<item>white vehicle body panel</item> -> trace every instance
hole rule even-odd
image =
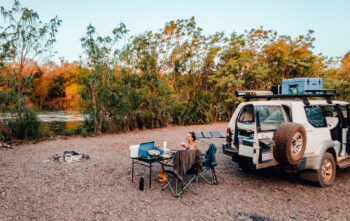
[[[287,106],[290,110],[292,116],[292,122],[302,124],[306,130],[307,138],[307,142],[304,157],[312,160],[306,163],[306,168],[315,169],[318,165],[318,161],[320,161],[324,152],[329,148],[333,148],[336,152],[335,160],[338,161],[338,156],[339,154],[339,159],[350,158],[350,155],[346,153],[345,148],[347,140],[346,139],[347,129],[342,129],[343,135],[342,143],[343,148],[340,148],[340,142],[332,141],[330,130],[330,126],[324,127],[314,127],[308,120],[305,109],[305,104],[300,100],[264,100],[262,101],[250,101],[239,104],[228,125],[232,132],[233,136],[235,135],[236,121],[243,107],[247,105],[252,105],[255,107],[263,105],[266,106]],[[250,157],[257,168],[263,168],[279,164],[274,159],[271,161],[262,163],[261,161],[259,164],[259,151],[261,151],[259,144],[259,139],[273,139],[274,135],[274,132],[258,132],[255,128],[254,135],[254,142],[253,147],[239,144],[239,147],[235,147],[232,141],[232,145],[233,149],[238,149],[238,155],[245,157]],[[326,100],[309,100],[310,106],[317,105],[325,106],[338,104],[341,105],[348,105],[348,102],[340,101],[332,101],[332,104],[328,104]],[[265,153],[263,157],[268,157],[270,153]],[[285,111],[283,115],[286,115]]]

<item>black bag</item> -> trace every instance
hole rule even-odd
[[[143,191],[144,189],[144,178],[141,177],[140,179],[139,186],[139,190]]]

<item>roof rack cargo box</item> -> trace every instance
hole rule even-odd
[[[282,80],[282,94],[310,94],[313,92],[306,92],[306,90],[322,90],[322,78],[292,78],[294,79],[290,79]]]

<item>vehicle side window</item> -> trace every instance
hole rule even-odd
[[[347,108],[345,105],[341,105],[340,108],[345,121],[344,126],[345,129],[347,126],[350,126],[349,123],[348,113]]]
[[[334,105],[330,105],[328,106],[321,106],[322,111],[323,109],[323,114],[324,114],[327,125],[331,128],[329,129],[335,128],[339,123],[339,115],[337,110],[335,106]]]
[[[254,115],[254,109],[252,105],[247,105],[249,106],[245,106],[241,112],[239,117],[238,122],[247,124],[251,124],[255,122]]]
[[[324,113],[325,118],[326,117],[338,117],[338,114],[335,108],[335,106],[321,106],[322,109]]]
[[[305,109],[307,117],[308,120],[311,125],[315,127],[326,127],[326,121],[322,110],[320,106],[314,105],[316,106],[306,106]]]
[[[292,122],[292,116],[290,108],[286,105],[282,105],[283,108],[288,118],[288,121],[291,122]]]

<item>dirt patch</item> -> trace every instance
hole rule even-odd
[[[163,140],[167,140],[168,147],[179,150],[178,143],[183,142],[188,131],[215,131],[226,132],[227,122],[201,126],[172,127],[112,135],[107,135],[91,138],[74,137],[65,140],[61,139],[46,141],[36,144],[27,144],[5,151],[0,151],[0,220],[170,220],[287,220],[349,220],[350,198],[350,169],[338,171],[334,187],[327,188],[319,188],[301,180],[296,175],[285,175],[272,170],[266,170],[248,173],[241,171],[231,159],[222,153],[221,144],[224,139],[214,139],[218,148],[217,157],[218,165],[216,169],[219,182],[218,186],[199,182],[199,195],[194,195],[188,190],[178,199],[174,198],[169,191],[161,191],[162,186],[157,181],[160,167],[156,166],[153,170],[152,188],[148,189],[147,169],[136,166],[136,178],[133,184],[131,180],[131,161],[129,157],[129,145],[147,141],[154,140],[157,146],[162,146]],[[82,153],[89,153],[90,159],[83,163],[47,163],[49,157],[67,150],[72,150]],[[145,186],[144,191],[139,191],[139,181],[141,177],[145,177]],[[203,152],[208,148],[208,144],[198,141],[197,143]]]

